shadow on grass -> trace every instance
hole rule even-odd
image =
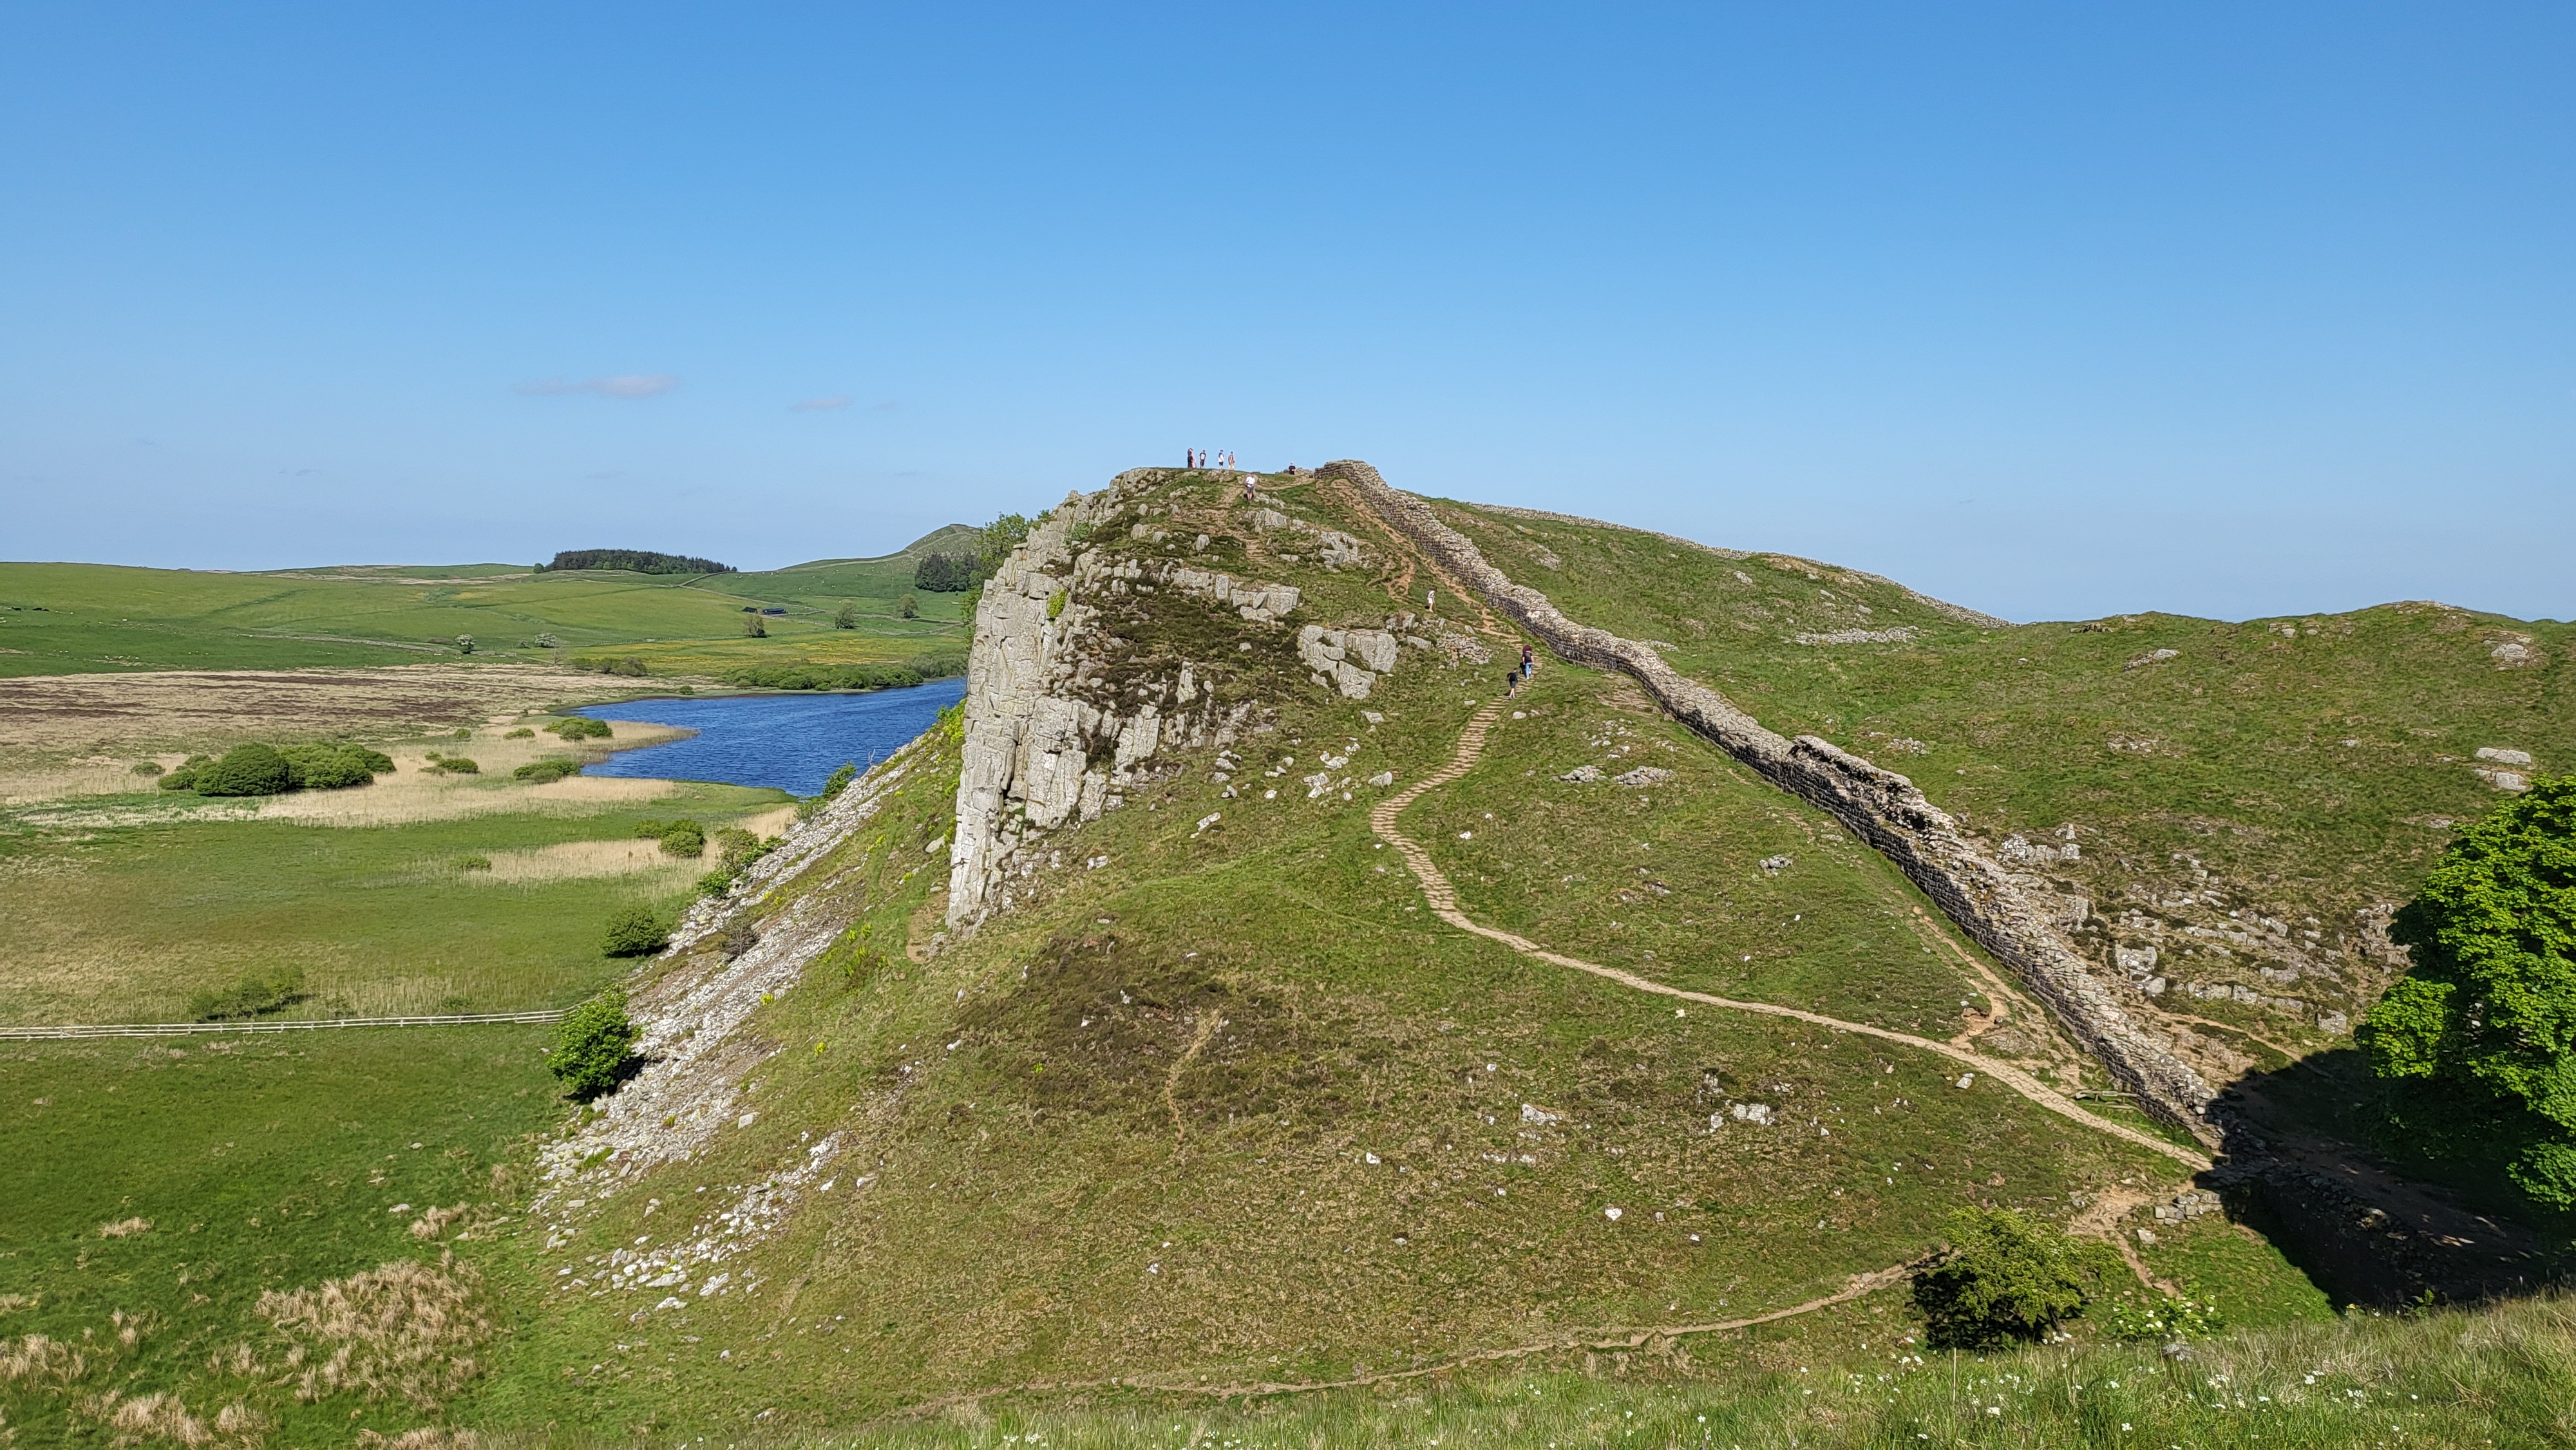
[[[2201,1181],[2221,1193],[2229,1214],[2263,1234],[2338,1304],[2385,1308],[2475,1302],[2529,1295],[2576,1279],[2576,1215],[2552,1213],[2523,1197],[2503,1172],[2503,1158],[2458,1132],[2432,1133],[2409,1120],[2405,1102],[2373,1077],[2358,1050],[2344,1047],[2313,1055],[2283,1068],[2249,1072],[2225,1088],[2212,1112],[2224,1131],[2224,1161]]]

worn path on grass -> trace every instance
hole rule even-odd
[[[1502,702],[1489,702],[1472,715],[1461,733],[1455,754],[1447,765],[1381,801],[1371,811],[1370,824],[1378,835],[1394,844],[1420,882],[1433,912],[1454,927],[1504,944],[1521,953],[1552,964],[1581,971],[1634,990],[1734,1011],[1785,1018],[1916,1048],[1950,1058],[1989,1077],[2057,1115],[2201,1170],[2212,1166],[2211,1158],[2142,1130],[2098,1116],[2014,1066],[1954,1044],[1775,1004],[1734,1000],[1671,986],[1626,971],[1555,953],[1521,936],[1476,922],[1459,909],[1453,888],[1423,846],[1398,831],[1396,821],[1403,810],[1425,793],[1465,776],[1480,758],[1487,733],[1499,717]]]

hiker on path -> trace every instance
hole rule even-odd
[[[1534,667],[1534,655],[1532,647],[1525,641],[1521,648],[1521,657],[1520,670],[1521,676],[1525,679],[1531,674]]]

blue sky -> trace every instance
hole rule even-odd
[[[227,567],[538,558],[572,546],[651,546],[760,566],[888,550],[942,522],[1034,508],[1195,444],[1265,467],[1363,456],[1412,490],[1572,511],[1862,567],[2018,619],[2158,608],[2239,618],[2426,596],[2535,618],[2576,616],[2576,12],[2544,5],[1072,7],[14,5],[0,27],[0,556]]]

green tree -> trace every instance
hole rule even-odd
[[[456,639],[456,645],[460,655],[471,655],[475,652],[476,644],[474,637],[469,634],[460,634]]]
[[[901,596],[898,602],[898,611],[901,618],[908,619],[915,619],[919,617],[919,605],[915,594],[908,592]]]
[[[743,622],[743,632],[746,637],[755,638],[766,638],[767,632],[762,616],[757,613],[748,613]]]
[[[1965,1208],[1950,1215],[1948,1247],[1912,1279],[1913,1300],[1928,1325],[1927,1341],[1933,1348],[1983,1350],[2015,1342],[2038,1342],[2059,1325],[2082,1314],[2087,1301],[2086,1285],[2096,1276],[2083,1249],[2055,1226],[2029,1220],[2011,1209]]]
[[[668,930],[648,906],[636,905],[614,912],[606,924],[603,936],[603,953],[612,957],[628,957],[648,955],[659,951],[667,944]]]
[[[548,1067],[572,1097],[585,1102],[612,1089],[627,1075],[635,1061],[633,1048],[641,1033],[627,1015],[624,992],[615,986],[573,1009],[558,1026]]]
[[[2500,1150],[2514,1183],[2540,1204],[2576,1210],[2576,775],[2537,779],[2528,793],[2503,803],[2455,838],[2415,899],[2397,913],[2389,934],[2409,951],[2414,965],[2365,1015],[2354,1034],[2377,1075],[2397,1087],[2416,1115],[2414,1142],[2437,1155]]]
[[[854,602],[845,601],[839,608],[833,618],[833,627],[838,630],[856,630],[858,617]]]

